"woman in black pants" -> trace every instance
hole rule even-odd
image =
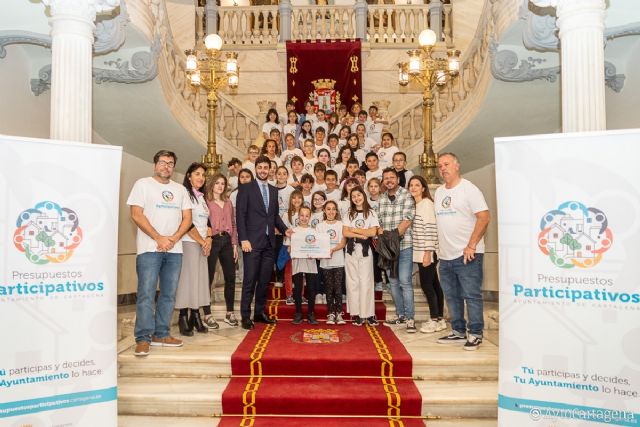
[[[413,247],[413,261],[418,264],[419,270],[420,284],[428,302],[430,319],[421,326],[420,333],[432,333],[446,329],[446,323],[443,318],[444,298],[436,270],[437,260],[438,239],[436,221],[433,200],[430,194],[426,180],[421,176],[414,176],[409,180],[408,188],[416,203],[416,212],[412,225]]]
[[[227,312],[223,321],[232,326],[237,326],[238,322],[234,313],[235,285],[235,263],[238,259],[236,226],[233,206],[227,195],[227,178],[221,174],[215,174],[207,184],[206,198],[209,209],[209,219],[213,241],[208,261],[209,277],[210,285],[213,279],[218,259],[222,267],[224,278],[224,296]],[[205,324],[211,329],[217,329],[218,325],[211,313],[211,308],[209,304],[203,308],[205,316]]]

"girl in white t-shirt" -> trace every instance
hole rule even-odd
[[[377,153],[379,161],[379,167],[384,170],[385,168],[393,166],[393,156],[399,151],[398,147],[394,145],[394,140],[393,135],[389,132],[385,132],[382,136],[382,146],[378,149]]]
[[[297,114],[295,111],[290,111],[287,115],[287,123],[283,127],[283,135],[291,134],[294,138],[294,149],[295,147],[295,137],[298,131]],[[285,142],[286,144],[286,139]]]
[[[379,225],[377,214],[369,206],[366,195],[362,187],[358,186],[352,189],[350,195],[350,207],[348,215],[343,222],[343,234],[347,239],[345,262],[347,297],[347,310],[350,314],[354,325],[361,326],[365,318],[369,326],[377,326],[378,322],[375,316],[373,263],[373,248],[370,243],[372,237],[376,236]]]
[[[309,120],[305,120],[301,125],[300,132],[299,137],[298,135],[299,146],[302,147],[304,142],[305,141],[309,139],[313,141],[312,125],[310,121]]]
[[[350,134],[351,134],[351,130],[349,126],[342,125],[339,131],[338,136],[338,147],[342,147],[347,144],[347,140]]]
[[[277,110],[272,108],[267,111],[266,117],[266,121],[263,126],[262,129],[263,136],[265,140],[269,139],[271,130],[275,128],[282,132],[281,126],[278,115]]]
[[[287,228],[295,228],[298,224],[298,217],[300,208],[303,207],[303,196],[300,190],[295,190],[290,194],[289,201],[289,205],[286,214],[280,216]],[[286,298],[286,305],[294,305],[293,294],[292,269],[292,262],[290,261],[285,265],[284,276],[284,283]],[[290,238],[285,237],[283,243],[286,247],[290,245]]]
[[[379,201],[381,190],[381,181],[377,178],[372,178],[367,182],[368,200],[369,204],[372,209],[377,212],[378,211]],[[378,266],[378,254],[374,251],[373,256],[374,254],[374,271],[375,291],[383,291],[384,285],[382,275],[382,270]]]
[[[306,140],[303,144],[303,151],[304,155],[302,159],[304,164],[304,172],[308,174],[313,174],[313,167],[318,160],[314,153],[314,143],[310,140]]]
[[[358,182],[356,178],[348,178],[343,184],[341,197],[338,203],[338,207],[340,216],[343,220],[346,220],[350,206],[350,200],[349,195],[352,189],[358,186]]]
[[[315,306],[317,265],[315,258],[292,258],[292,274],[294,285],[294,298],[296,309],[296,313],[292,322],[294,324],[300,324],[302,320],[303,288],[303,279],[306,283],[308,294],[308,312],[307,317],[308,323],[314,325],[318,323],[316,319],[314,310]],[[311,210],[304,206],[299,209],[298,215],[299,225],[293,228],[293,233],[306,233],[312,229],[310,225]]]
[[[353,157],[353,152],[351,148],[347,145],[340,147],[336,161],[335,165],[334,163],[333,169],[336,173],[340,182],[340,177],[342,177],[348,161],[350,159]]]
[[[356,134],[351,134],[347,140],[347,145],[351,147],[353,155],[358,161],[360,166],[365,160],[367,152],[360,147],[358,137]]]
[[[310,222],[311,227],[315,228],[323,219],[324,215],[323,209],[327,199],[325,193],[322,191],[317,191],[313,193],[311,200],[312,202],[312,212]]]
[[[279,214],[281,217],[287,213],[289,205],[290,196],[295,189],[290,185],[288,183],[288,171],[286,167],[280,165],[276,172],[276,181],[275,185],[278,190],[278,204]],[[283,242],[284,236],[280,233],[276,227],[276,248],[275,252],[277,261],[277,256],[280,252]],[[284,269],[280,270],[276,267],[276,278],[275,287],[282,287],[284,282]]]
[[[321,275],[323,277],[327,302],[327,324],[331,325],[335,324],[342,325],[346,323],[343,318],[342,307],[342,285],[344,282],[344,254],[343,249],[346,244],[346,238],[344,238],[342,232],[343,224],[340,220],[337,203],[333,201],[327,201],[324,206],[324,221],[320,222],[316,227],[317,231],[330,235],[331,258],[320,260]]]
[[[280,158],[280,144],[272,139],[267,139],[264,143],[261,150],[261,154],[269,158],[269,160],[275,162],[277,166],[282,166],[282,161]]]
[[[325,166],[325,170],[327,170],[331,168],[331,159],[330,154],[328,149],[324,148],[321,149],[317,151],[317,160],[319,163],[323,163]]]

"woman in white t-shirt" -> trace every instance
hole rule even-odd
[[[192,206],[192,221],[194,226],[182,239],[183,247],[182,266],[178,285],[176,293],[175,308],[179,310],[179,319],[178,323],[180,334],[184,336],[193,336],[194,327],[198,332],[207,332],[209,328],[204,325],[199,311],[200,307],[210,304],[209,277],[207,259],[211,250],[212,237],[207,224],[209,216],[209,209],[202,191],[205,183],[205,165],[201,163],[192,163],[187,170],[183,183],[189,194]]]
[[[324,220],[316,225],[316,230],[324,234],[328,234],[330,238],[331,258],[327,259],[321,259],[319,264],[324,282],[328,316],[326,324],[331,325],[335,324],[342,325],[346,323],[343,318],[342,307],[342,285],[344,282],[344,253],[343,249],[346,244],[346,240],[343,236],[342,230],[343,224],[340,220],[337,203],[333,201],[327,201],[324,206]]]
[[[270,138],[270,133],[273,128],[278,129],[278,131],[282,132],[282,127],[280,123],[277,110],[273,108],[268,110],[266,117],[266,121],[262,127],[262,131],[264,139],[266,140]]]
[[[353,325],[362,326],[365,320],[371,326],[378,326],[375,314],[373,264],[373,248],[370,243],[372,237],[376,236],[379,225],[378,217],[368,204],[367,197],[363,188],[358,186],[352,189],[349,196],[350,200],[350,208],[347,216],[343,221],[343,235],[347,240],[345,260],[345,265],[347,296],[347,310],[352,318]]]

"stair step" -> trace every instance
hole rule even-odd
[[[118,357],[120,377],[214,378],[220,375],[227,376],[231,374],[231,355],[247,332],[239,327],[231,327],[221,321],[220,329],[206,334],[196,334],[192,337],[181,337],[184,341],[184,347],[176,348],[152,348],[149,356],[145,358],[135,357],[132,352],[133,340],[129,340],[129,348],[123,348]],[[471,352],[462,350],[462,345],[438,345],[435,340],[443,334],[408,334],[401,325],[392,328],[412,356],[413,375],[429,380],[465,380],[498,381],[498,347],[486,340],[477,351]],[[354,328],[350,324],[338,328]],[[178,336],[177,331],[173,333]]]
[[[118,395],[119,414],[125,415],[182,416],[198,416],[209,417],[222,412],[221,397],[229,379],[198,379],[194,378],[182,379],[121,377],[119,380]],[[497,418],[497,383],[493,382],[435,381],[419,381],[415,383],[422,396],[421,415],[446,417],[483,418]]]
[[[118,427],[147,427],[151,426],[174,427],[215,427],[221,418],[207,417],[182,417],[160,416],[144,416],[120,415],[118,418]],[[427,420],[426,422],[428,427],[497,427],[497,419],[493,418],[484,419],[452,418],[444,418],[436,420]]]

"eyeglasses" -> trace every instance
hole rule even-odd
[[[171,168],[174,168],[175,166],[175,162],[169,161],[171,162],[162,161],[164,160],[159,160],[157,163],[158,166],[167,166]]]

